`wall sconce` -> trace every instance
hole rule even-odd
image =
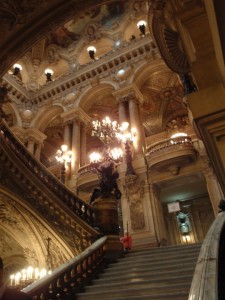
[[[52,80],[52,76],[54,72],[52,71],[54,70],[49,69],[45,69],[46,81],[47,82],[53,81]]]
[[[13,75],[16,76],[19,74],[22,69],[22,66],[21,65],[16,63],[16,64],[13,65],[14,70]]]
[[[95,58],[96,48],[93,46],[89,46],[87,49],[88,52],[91,59],[94,60],[95,60]]]
[[[142,36],[145,36],[145,32],[146,26],[147,23],[143,20],[142,20],[137,23],[137,27],[138,27],[140,31]]]

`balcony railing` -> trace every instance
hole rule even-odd
[[[158,143],[149,147],[147,150],[147,154],[150,155],[154,153],[156,153],[165,149],[167,149],[176,145],[192,145],[192,142],[191,137],[187,136],[185,137],[178,137],[171,139],[165,140]]]

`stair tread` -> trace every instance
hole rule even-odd
[[[183,299],[187,299],[188,295],[188,293],[184,291],[183,292],[181,291],[182,292],[167,293],[163,293],[155,295],[154,294],[148,295],[137,295],[129,296],[129,300],[136,300],[147,299],[149,300],[149,295],[151,298],[151,300],[162,299],[160,300],[171,299],[177,299],[174,297],[178,296],[179,298],[178,300],[182,300],[180,297],[186,297]],[[81,300],[81,298],[87,298],[87,294],[86,296],[85,293],[80,293],[78,294],[77,295],[77,300]],[[123,296],[125,297],[117,297],[116,300],[126,300],[128,299],[127,296]],[[104,295],[104,298],[102,299],[113,299],[113,298],[109,298]],[[97,299],[101,299],[100,297]],[[109,296],[111,297],[111,295]]]
[[[116,263],[110,265],[99,275],[98,279],[93,280],[91,285],[86,287],[84,293],[77,293],[77,300],[124,300],[144,300],[142,299],[161,300],[169,299],[178,300],[187,300],[194,271],[199,253],[201,244],[193,245],[169,246],[158,248],[136,251],[126,254],[124,258],[119,259]]]
[[[115,282],[103,283],[101,280],[93,286],[93,285],[85,287],[88,289],[93,289],[99,288],[100,285],[101,290],[104,288],[110,288],[112,287],[117,288],[122,285],[121,284],[125,285],[129,285],[128,284],[133,286],[138,285],[140,286],[144,284],[144,285],[148,286],[152,285],[153,286],[157,284],[157,286],[164,285],[171,285],[171,280],[172,282],[181,283],[191,283],[192,277],[191,275],[185,276],[180,276],[178,275],[175,277],[164,278],[160,280],[159,279],[145,280],[147,279],[143,280],[142,278],[135,278],[137,279],[132,278],[126,282]]]

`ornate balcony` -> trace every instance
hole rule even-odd
[[[162,141],[151,146],[147,150],[147,157],[148,165],[150,169],[154,169],[158,171],[163,171],[168,170],[174,175],[178,175],[180,168],[188,165],[196,160],[196,152],[193,145],[190,137],[188,135],[184,137],[178,137]]]

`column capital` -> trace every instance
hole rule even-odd
[[[115,96],[117,103],[133,101],[135,101],[139,103],[143,103],[143,96],[140,91],[136,86],[137,85],[129,85],[131,86],[124,87],[114,92],[113,91],[113,96]]]
[[[82,110],[84,109],[79,108],[75,108],[63,113],[62,112],[61,116],[63,120],[64,123],[70,123],[72,121],[76,120],[81,122],[82,123],[87,124],[91,122],[91,118]]]

